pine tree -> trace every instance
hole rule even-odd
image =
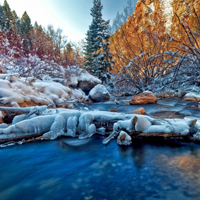
[[[5,23],[6,19],[4,13],[4,7],[0,5],[0,29],[3,30],[5,29]]]
[[[16,33],[20,33],[21,31],[21,24],[20,20],[15,11],[15,10],[12,11],[13,21],[13,27]]]
[[[31,25],[31,20],[26,11],[25,11],[23,15],[22,14],[21,23],[21,32],[23,39],[24,37],[23,46],[24,50],[26,54],[30,53],[31,48],[32,50],[32,45],[31,30],[33,30],[32,23]]]
[[[7,29],[7,30],[11,27],[11,23],[13,20],[13,16],[9,5],[6,0],[4,0],[4,11],[5,23],[5,27],[3,27]]]
[[[85,67],[91,74],[98,76],[104,83],[109,77],[109,70],[112,70],[112,55],[109,50],[109,38],[108,29],[109,21],[106,21],[102,19],[102,11],[103,7],[101,3],[101,0],[94,0],[93,4],[93,8],[91,10],[92,22],[86,35],[86,44],[84,49],[85,59]]]
[[[23,15],[22,14],[21,23],[21,32],[23,36],[27,36],[32,29],[31,20],[26,11],[25,11]]]

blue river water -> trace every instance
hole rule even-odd
[[[176,142],[150,142],[138,141],[127,147],[122,147],[117,145],[116,140],[113,140],[106,146],[101,143],[104,137],[98,135],[84,141],[76,139],[64,138],[54,141],[45,141],[28,143],[23,145],[17,145],[6,148],[0,149],[0,200],[25,200],[64,199],[85,199],[83,200],[98,199],[136,200],[179,199],[200,199],[200,145],[192,143]],[[187,111],[186,113],[192,112],[187,104],[178,101],[174,107],[174,102],[166,101],[162,102],[169,107],[168,111],[174,108]],[[96,107],[102,107],[99,103]],[[150,106],[145,109],[152,109]]]

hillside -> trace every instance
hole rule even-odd
[[[183,42],[188,43],[188,38],[185,32],[184,27],[179,23],[182,22],[188,30],[192,30],[196,40],[200,44],[200,38],[198,34],[200,32],[200,28],[199,24],[200,20],[200,0],[188,0],[184,1],[172,0],[138,0],[136,6],[135,11],[132,16],[128,17],[127,22],[118,29],[115,34],[113,34],[110,41],[111,43],[111,50],[114,55],[115,65],[115,71],[119,70],[130,62],[130,59],[132,59],[141,53],[146,52],[153,54],[176,49],[177,44],[169,40],[169,34],[175,40]]]

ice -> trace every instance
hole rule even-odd
[[[80,134],[84,134],[88,133],[89,127],[92,123],[94,119],[94,116],[93,115],[89,113],[85,113],[84,115],[83,113],[79,119],[79,123],[78,127]]]
[[[117,123],[114,124],[114,126],[113,130],[116,131],[124,129],[129,132],[130,132],[134,131],[135,127],[134,121],[135,119],[135,117],[133,117],[129,120],[125,120],[121,121],[123,120],[117,122]]]
[[[135,130],[139,132],[144,132],[146,130],[152,125],[150,121],[145,118],[147,117],[141,116],[137,116],[137,121],[135,126]]]
[[[132,142],[130,135],[128,135],[125,131],[121,131],[118,137],[117,142],[119,145],[130,145]],[[124,140],[120,140],[121,135],[122,136],[125,136]]]
[[[136,130],[138,135],[139,132],[144,134],[153,133],[171,133],[184,135],[188,135],[189,133],[196,134],[200,128],[200,120],[192,118],[178,119],[157,119],[144,115],[127,114],[117,113],[112,113],[104,111],[82,111],[66,109],[57,109],[56,113],[54,109],[46,110],[45,106],[40,107],[35,107],[27,109],[23,109],[27,112],[29,110],[31,114],[18,116],[14,118],[12,125],[8,126],[0,126],[0,139],[8,137],[16,137],[20,135],[20,139],[24,135],[43,135],[42,138],[55,139],[62,135],[64,136],[77,137],[81,139],[89,138],[96,133],[105,134],[106,130],[105,126],[111,127],[113,124],[113,132],[102,142],[106,144],[117,135],[123,136],[123,134],[127,137],[122,136],[121,144],[127,144],[131,141],[128,133],[134,134]],[[96,130],[97,124],[102,126],[100,129]],[[24,110],[21,108],[10,108],[16,110]]]
[[[96,133],[96,126],[93,124],[91,124],[88,129],[88,136],[91,137]]]
[[[76,129],[78,121],[78,117],[76,116],[72,116],[74,117],[69,117],[68,121],[67,122],[67,136],[75,137],[76,135]]]

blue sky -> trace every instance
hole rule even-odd
[[[67,35],[69,40],[76,42],[84,38],[92,19],[90,15],[90,10],[93,4],[93,0],[7,0],[8,4],[10,5],[11,9],[16,11],[20,18],[25,10],[26,10],[32,21],[32,25],[36,21],[45,28],[48,24],[52,24],[56,28],[60,27],[63,31],[63,34]],[[103,17],[106,21],[108,19],[112,20],[116,15],[117,11],[123,11],[123,8],[126,4],[127,0],[102,0],[103,7]],[[1,6],[5,0],[0,0]],[[131,0],[135,4],[137,0]]]

